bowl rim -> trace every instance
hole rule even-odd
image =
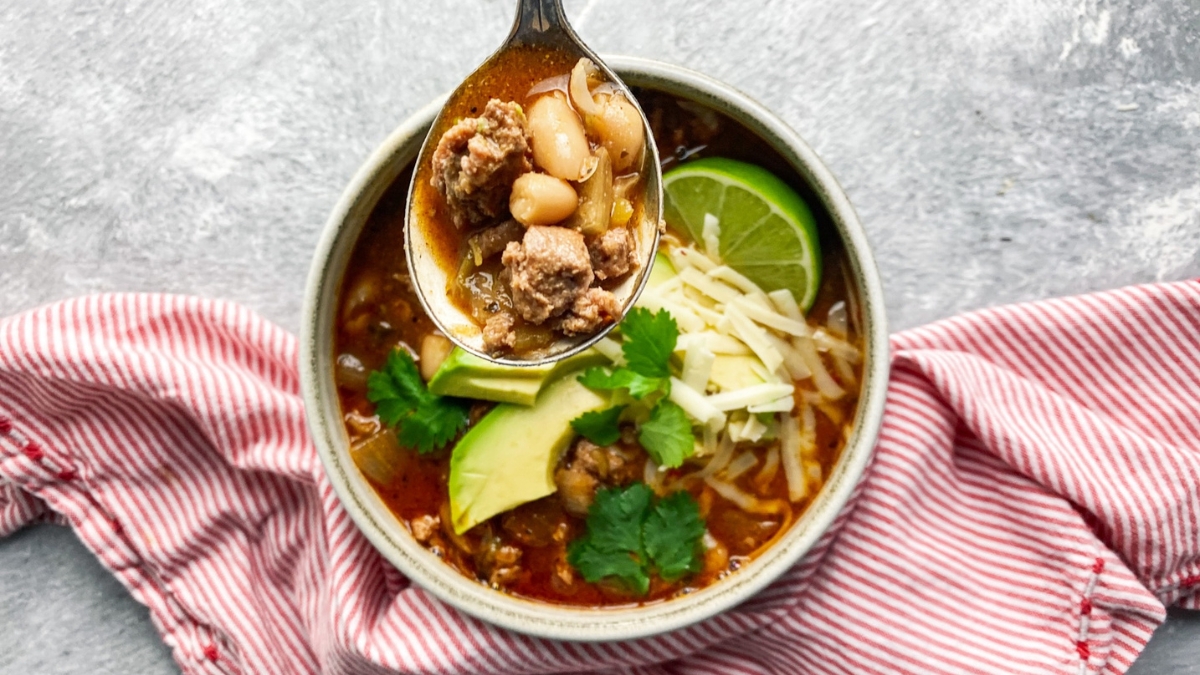
[[[300,353],[301,389],[308,427],[334,494],[360,532],[390,562],[417,585],[458,610],[497,626],[541,638],[590,642],[638,639],[676,630],[710,618],[750,598],[793,567],[824,535],[849,499],[869,463],[880,428],[888,380],[888,338],[882,288],[867,237],[845,193],[817,155],[786,123],[748,96],[729,85],[683,67],[638,57],[604,56],[607,63],[630,85],[652,88],[708,105],[730,116],[757,133],[789,162],[821,201],[845,247],[852,274],[859,289],[865,348],[864,372],[855,428],[824,487],[802,516],[773,546],[734,574],[692,594],[642,606],[593,609],[557,606],[501,593],[468,579],[417,543],[352,464],[333,379],[332,327],[334,310],[349,254],[371,211],[405,165],[416,156],[427,129],[446,97],[440,96],[400,123],[362,164],[335,205],[321,235],[305,286]]]

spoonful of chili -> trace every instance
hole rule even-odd
[[[515,24],[506,42],[453,92],[433,123],[419,155],[408,198],[404,241],[415,290],[436,326],[459,347],[490,361],[511,365],[536,365],[560,360],[583,351],[607,334],[632,306],[648,278],[658,242],[662,209],[661,170],[647,120],[628,88],[573,32],[558,0],[519,0]]]

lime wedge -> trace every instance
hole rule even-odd
[[[814,217],[800,196],[779,178],[761,167],[723,158],[707,158],[683,164],[662,176],[665,198],[664,217],[668,224],[691,238],[702,249],[706,249],[704,233],[706,214],[715,217],[719,226],[718,255],[721,261],[753,281],[766,292],[789,289],[803,310],[807,311],[815,299],[821,276],[821,257]]]

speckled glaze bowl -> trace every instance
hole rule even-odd
[[[840,186],[810,147],[782,121],[753,100],[729,86],[677,66],[637,58],[611,57],[605,60],[630,86],[654,89],[712,107],[745,125],[773,146],[795,168],[811,190],[814,210],[824,210],[837,236],[841,237],[859,295],[865,339],[864,382],[851,438],[815,502],[776,544],[736,573],[695,593],[641,607],[616,609],[584,609],[554,606],[510,596],[468,579],[418,544],[365,480],[351,460],[334,381],[334,317],[342,276],[359,233],[385,190],[416,155],[442,100],[433,101],[400,125],[360,168],[331,214],[318,247],[307,284],[301,358],[302,386],[309,427],[329,479],[346,510],[370,542],[405,575],[449,604],[473,616],[516,631],[548,638],[587,641],[627,640],[665,632],[698,622],[745,601],[791,567],[813,546],[848,499],[868,463],[879,430],[888,376],[888,342],[882,290],[873,258],[859,220]]]

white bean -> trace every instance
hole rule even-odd
[[[533,158],[536,165],[551,175],[566,180],[579,180],[590,151],[582,122],[559,92],[537,98],[529,108],[527,115],[528,127],[532,144]]]
[[[644,146],[644,131],[642,119],[637,110],[623,95],[613,95],[601,107],[601,111],[595,122],[595,129],[602,143],[608,150],[616,171],[621,172],[640,164]]]
[[[515,220],[526,226],[557,224],[571,216],[578,206],[578,197],[573,187],[566,181],[549,175],[534,173],[526,173],[517,178],[513,185],[509,203],[510,211]]]
[[[447,337],[434,333],[423,336],[420,348],[420,372],[423,379],[429,382],[453,349],[453,345]]]

